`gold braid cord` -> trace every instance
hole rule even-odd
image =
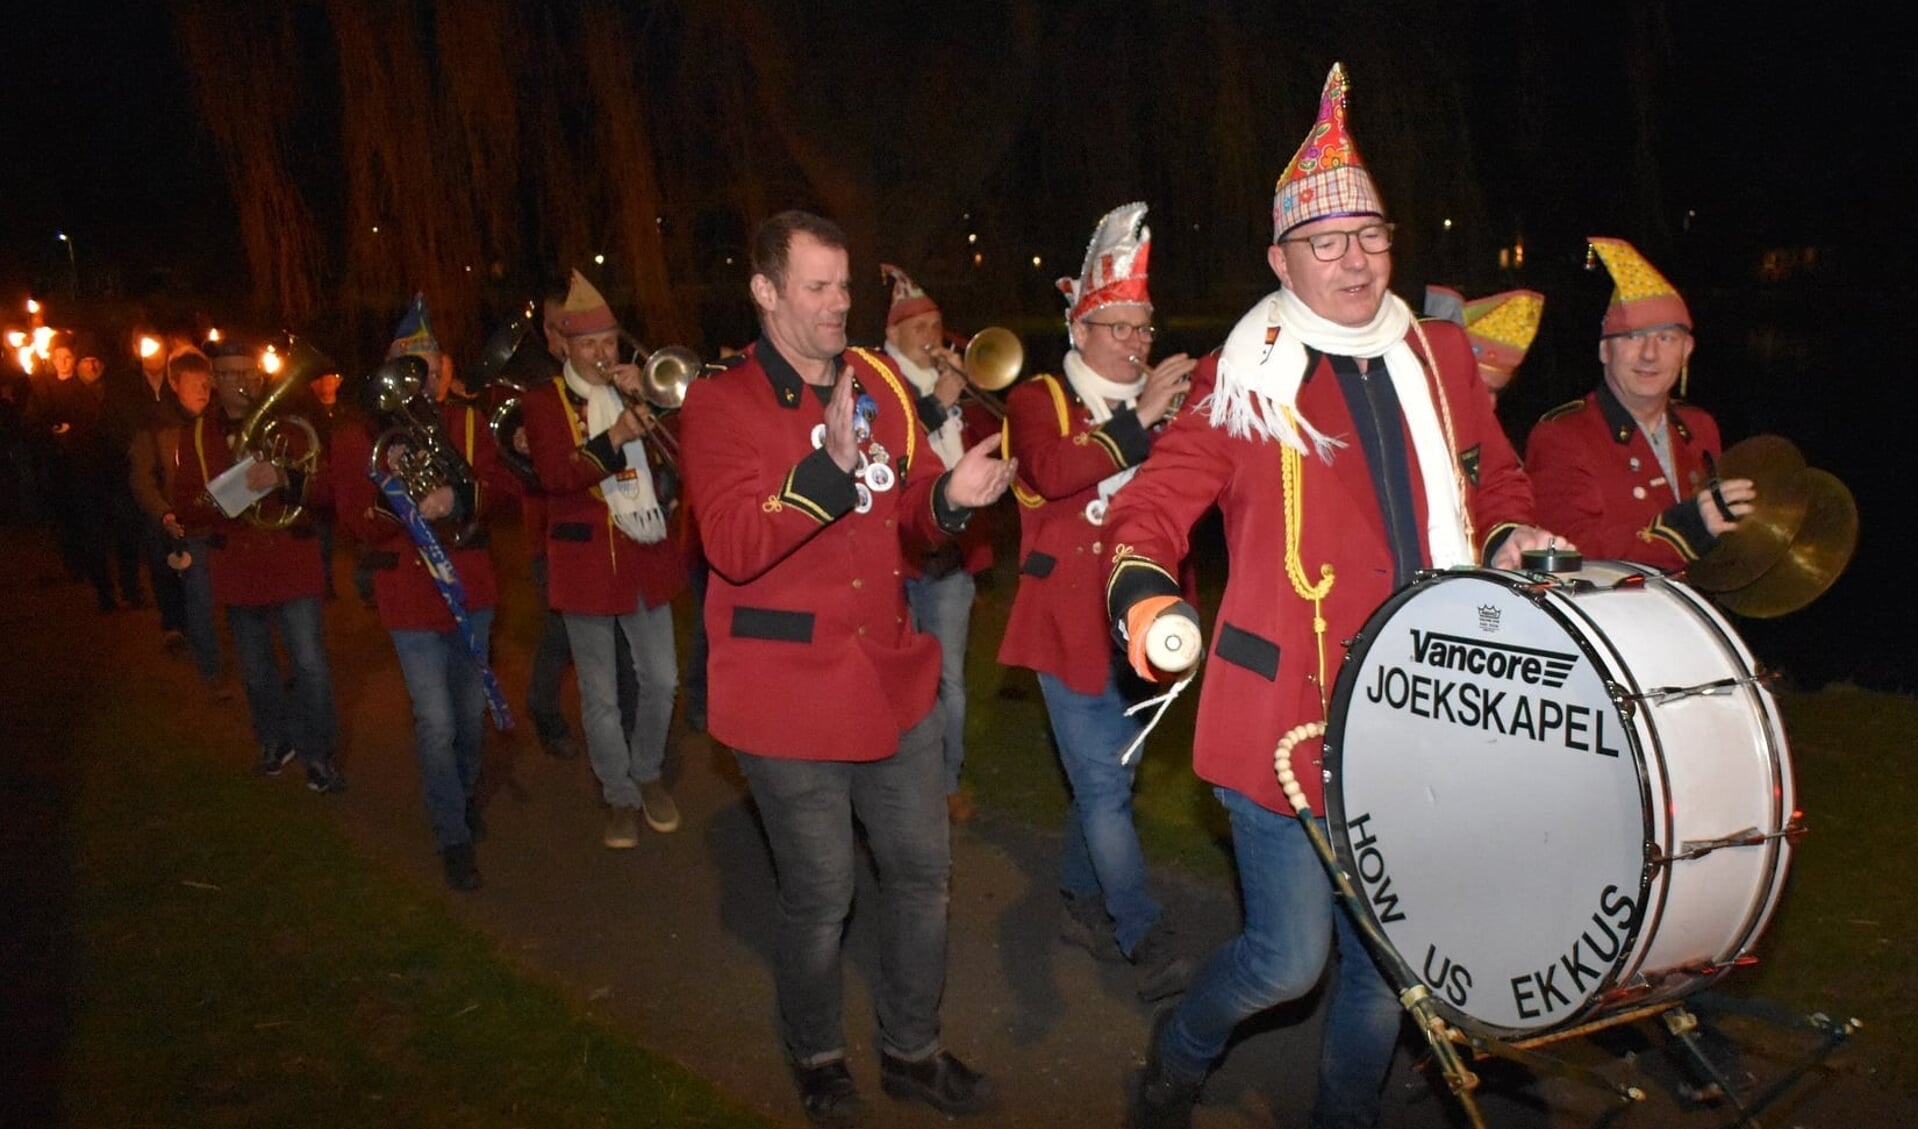
[[[1303,599],[1312,602],[1314,609],[1313,627],[1317,649],[1317,686],[1322,716],[1327,713],[1325,648],[1324,637],[1328,626],[1323,611],[1323,602],[1336,578],[1330,564],[1321,563],[1319,581],[1315,584],[1307,580],[1300,554],[1302,531],[1302,454],[1286,444],[1280,444],[1286,533],[1285,558],[1286,573],[1294,591]]]

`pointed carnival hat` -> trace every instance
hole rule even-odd
[[[422,293],[416,293],[411,305],[399,323],[387,354],[389,358],[412,354],[429,355],[441,355],[442,349],[433,332],[426,304]]]
[[[891,297],[886,324],[888,329],[906,319],[939,309],[938,305],[900,268],[890,263],[882,263],[880,267],[883,279],[890,285]]]
[[[1383,205],[1347,126],[1347,95],[1349,86],[1341,64],[1334,63],[1325,81],[1318,115],[1310,132],[1277,181],[1273,205],[1274,241],[1306,222],[1331,217],[1367,215],[1385,216]]]
[[[577,336],[617,329],[618,323],[610,307],[597,289],[576,268],[571,275],[570,286],[554,327],[564,336]]]
[[[1067,322],[1076,321],[1106,306],[1117,304],[1152,304],[1147,290],[1151,233],[1143,221],[1149,205],[1141,201],[1117,207],[1100,219],[1088,247],[1079,278],[1060,278],[1056,284],[1069,303]]]
[[[1466,303],[1463,308],[1463,322],[1482,376],[1494,393],[1505,386],[1524,359],[1537,333],[1542,315],[1544,296],[1537,291],[1518,289],[1488,296]]]
[[[1632,245],[1620,239],[1604,237],[1588,237],[1587,267],[1592,266],[1594,256],[1602,262],[1614,280],[1615,288],[1602,323],[1601,337],[1613,337],[1669,326],[1692,330],[1692,317],[1679,292]]]

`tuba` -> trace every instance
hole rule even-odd
[[[292,338],[271,385],[247,413],[232,441],[236,456],[243,451],[257,460],[275,466],[285,478],[294,498],[267,496],[258,499],[239,516],[257,528],[274,530],[290,528],[303,515],[308,492],[318,469],[321,445],[317,431],[307,419],[284,409],[287,402],[319,376],[335,370],[331,361],[304,338]]]
[[[416,355],[407,354],[385,360],[366,380],[362,388],[363,407],[388,424],[374,440],[367,467],[368,476],[390,473],[398,478],[410,498],[417,503],[442,485],[469,489],[475,481],[471,466],[445,434],[434,402],[428,392],[428,363]],[[478,514],[468,514],[465,524],[446,539],[454,548],[466,545],[479,530]]]
[[[537,330],[536,313],[531,303],[489,337],[474,365],[469,385],[476,393],[496,384],[510,393],[491,411],[487,423],[503,463],[523,482],[537,489],[539,480],[531,459],[515,447],[515,437],[523,428],[520,399],[531,386],[555,378],[562,369],[546,350]]]

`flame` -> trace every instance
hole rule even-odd
[[[18,350],[26,344],[27,336],[23,331],[17,330],[11,330],[6,335],[6,343],[9,348]]]
[[[26,312],[30,315],[38,315],[41,311],[41,305],[34,299],[28,298],[26,302]]]
[[[260,365],[262,370],[269,375],[277,374],[283,366],[283,358],[269,344],[262,353],[260,359]]]
[[[43,325],[35,328],[32,335],[32,352],[40,358],[45,359],[50,358],[51,342],[55,332],[52,328]]]
[[[216,328],[209,328],[206,338],[207,343],[217,343],[221,341],[222,337],[220,331]]]
[[[143,359],[151,358],[159,354],[162,344],[155,338],[144,334],[138,340],[138,355]]]

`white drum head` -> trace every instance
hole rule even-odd
[[[1610,685],[1621,681],[1616,658],[1589,640],[1554,602],[1525,596],[1516,577],[1488,571],[1440,574],[1414,584],[1377,611],[1341,669],[1326,738],[1327,814],[1340,858],[1394,950],[1454,1017],[1502,1033],[1526,1033],[1562,1025],[1595,1006],[1632,950],[1648,895],[1648,813],[1665,807],[1660,780],[1644,771],[1638,722],[1615,704]]]

